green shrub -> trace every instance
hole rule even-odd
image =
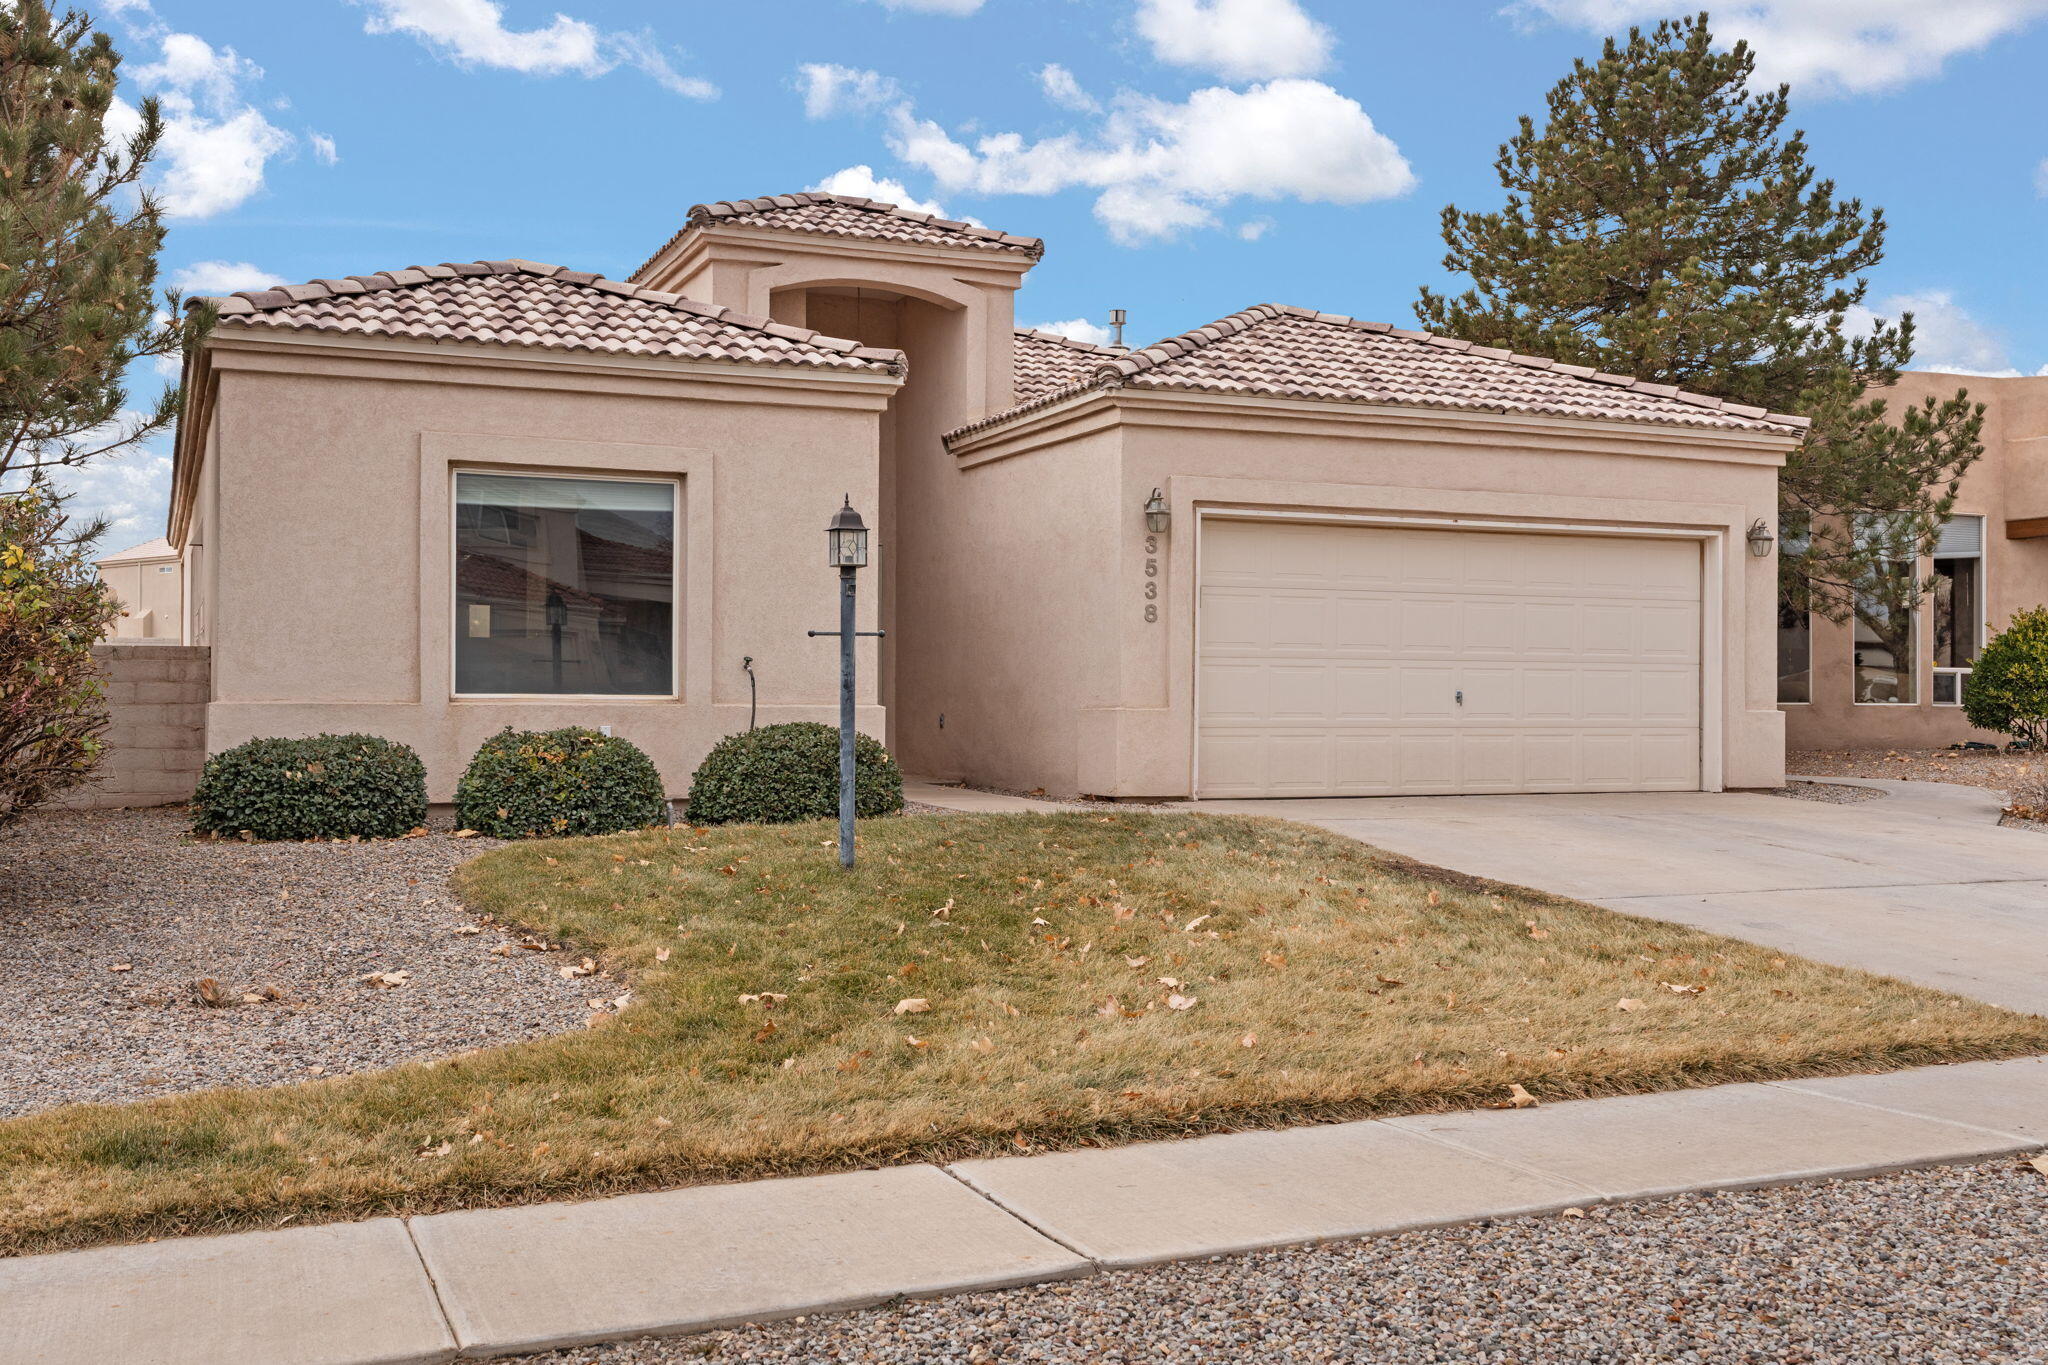
[[[1975,660],[1962,692],[1966,718],[1979,729],[2009,734],[2039,751],[2048,740],[2048,606],[2017,612],[2006,629],[1988,642]]]
[[[692,777],[687,816],[694,823],[782,823],[837,816],[839,730],[814,721],[774,725],[726,737],[713,748]],[[872,737],[856,735],[856,813],[864,818],[893,813],[903,808],[902,774],[888,752]]]
[[[193,830],[229,836],[246,832],[260,840],[400,836],[424,824],[427,812],[424,765],[411,747],[369,734],[322,734],[302,739],[266,738],[252,740],[207,759],[193,801]]]
[[[544,732],[516,732],[509,728],[484,741],[455,789],[458,817],[465,828],[504,838],[601,835],[663,822],[666,814],[664,790],[659,773],[645,752],[631,742],[579,726]]]
[[[62,499],[38,483],[21,492],[0,494],[0,827],[55,796],[92,778],[107,749],[103,736],[111,719],[104,698],[104,679],[90,652],[120,611],[115,599],[99,580],[90,559],[89,544],[68,532]]]

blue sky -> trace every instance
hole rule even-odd
[[[1269,300],[1404,323],[1419,284],[1442,285],[1441,207],[1496,207],[1493,151],[1566,69],[1610,31],[1674,12],[1647,0],[916,0],[289,0],[85,0],[126,55],[126,97],[160,96],[172,121],[158,187],[172,213],[165,279],[205,293],[450,260],[520,256],[623,276],[678,227],[691,203],[822,186],[914,201],[1048,242],[1019,300],[1020,323],[1086,325],[1123,306],[1139,343]],[[1871,278],[1873,307],[1920,317],[1921,367],[2027,375],[2047,369],[2048,85],[2048,0],[1751,0],[1716,12],[1716,32],[1750,39],[1769,78],[1787,80],[1817,168],[1891,221],[1888,257]],[[156,448],[78,474],[76,510],[110,514],[109,550],[161,534],[169,458]]]

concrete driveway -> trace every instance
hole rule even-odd
[[[1681,922],[1824,960],[1905,978],[2014,1008],[2048,1015],[2048,833],[1997,825],[2002,794],[1977,788],[1908,782],[1866,782],[1889,794],[1850,806],[1741,793],[1511,796],[1200,802],[1203,812],[1268,815],[1311,823],[1423,862],[1572,897],[1655,919]]]

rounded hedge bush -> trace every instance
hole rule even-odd
[[[320,734],[307,739],[260,738],[208,758],[192,800],[194,832],[274,840],[400,836],[424,824],[428,812],[424,767],[411,747],[370,734]]]
[[[781,823],[837,817],[839,733],[837,728],[813,721],[774,725],[725,737],[711,750],[693,776],[688,803],[688,819],[696,824],[743,823]],[[864,818],[893,813],[903,808],[902,774],[882,744],[866,735],[856,735],[856,813]]]
[[[1966,718],[1976,728],[2009,734],[2036,750],[2048,743],[2048,606],[2016,612],[2008,628],[1989,641],[1976,658],[1963,688],[1963,706]]]
[[[482,744],[458,784],[455,795],[458,817],[464,827],[501,838],[601,835],[663,823],[666,813],[664,789],[658,771],[643,750],[629,741],[580,726],[544,732],[514,731],[508,727]]]

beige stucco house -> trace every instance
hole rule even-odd
[[[183,567],[179,553],[162,537],[111,554],[95,562],[100,579],[115,595],[121,605],[121,614],[112,625],[108,638],[125,643],[151,641],[175,644],[183,642]]]
[[[1846,624],[1782,610],[1779,626],[1779,696],[1791,749],[1929,747],[1971,740],[1997,743],[2003,736],[1972,729],[1961,711],[1962,688],[1979,648],[2019,610],[2048,604],[2048,377],[1985,377],[1910,371],[1881,395],[1895,408],[1951,397],[1960,387],[1986,406],[1982,455],[1966,474],[1934,552],[1911,566],[1916,578],[1933,586],[1912,611],[1893,614],[1870,602]]]
[[[1014,329],[1013,294],[1042,254],[1040,242],[852,197],[799,194],[705,205],[626,282],[514,259],[420,268],[234,295],[186,372],[192,398],[178,440],[170,538],[189,566],[192,638],[213,651],[210,749],[260,735],[362,729],[416,745],[443,800],[478,742],[500,726],[608,725],[648,749],[677,793],[714,739],[748,724],[834,716],[835,648],[805,632],[833,625],[836,586],[820,533],[845,494],[876,529],[863,600],[861,716],[913,774],[1122,797],[1721,789],[1783,781],[1773,559],[1745,547],[1750,529],[1774,520],[1776,472],[1803,423],[1658,386],[1307,309],[1261,305],[1130,353]]]

